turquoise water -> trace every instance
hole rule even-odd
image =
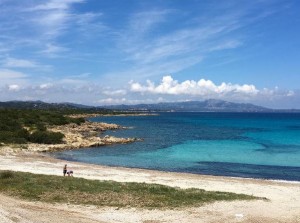
[[[117,145],[68,151],[53,154],[58,158],[114,166],[121,166],[181,172],[216,175],[261,178],[272,179],[295,180],[300,181],[300,114],[228,113],[162,113],[158,116],[116,117],[99,117],[90,119],[94,121],[114,123],[133,128],[125,130],[112,131],[104,134],[126,137],[142,137],[145,141],[124,145]]]

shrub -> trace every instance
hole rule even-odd
[[[40,123],[36,124],[36,126],[37,130],[42,131],[46,131],[47,130],[44,124]]]
[[[13,172],[11,171],[2,171],[4,172],[0,172],[0,179],[7,179],[15,177],[14,176]]]
[[[62,133],[46,131],[41,131],[37,130],[30,135],[29,140],[29,141],[34,143],[49,144],[57,144],[62,143],[62,140],[64,136]]]
[[[80,124],[85,122],[85,119],[83,118],[71,118],[70,117],[69,122],[74,123],[76,123],[77,125],[81,125]]]

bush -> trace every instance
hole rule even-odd
[[[9,179],[14,177],[14,175],[12,171],[2,171],[4,172],[0,172],[0,179],[1,179],[5,180],[3,179]]]
[[[28,142],[32,142],[48,144],[54,144],[61,143],[64,135],[60,133],[55,133],[47,131],[46,125],[62,125],[70,123],[75,123],[79,125],[86,120],[82,119],[71,118],[64,116],[65,112],[50,110],[38,110],[22,109],[24,110],[16,109],[0,109],[0,143],[12,143],[23,144]],[[32,135],[25,129],[36,130]]]
[[[15,135],[19,138],[23,138],[27,140],[28,139],[30,135],[28,131],[26,129],[22,128],[18,130],[15,132]]]
[[[37,130],[42,131],[46,131],[47,130],[44,124],[40,123],[36,124],[36,126]]]
[[[12,138],[8,141],[11,143],[20,144],[26,144],[27,143],[27,139],[23,138]]]
[[[29,137],[29,133],[26,129],[22,128],[19,129],[14,131],[1,131],[0,129],[0,142],[8,143],[12,143],[21,144],[27,143]]]
[[[77,125],[81,125],[80,124],[85,122],[85,119],[83,118],[71,118],[70,117],[69,122],[74,123],[76,123]]]
[[[57,144],[62,143],[62,140],[64,136],[62,133],[46,131],[41,131],[37,130],[30,135],[29,140],[30,142],[44,144]]]

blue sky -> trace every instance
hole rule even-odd
[[[73,0],[29,0],[25,1],[9,0],[0,0],[0,100],[42,100],[48,102],[72,102],[93,105],[151,103],[174,101],[201,100],[213,98],[237,102],[247,102],[274,108],[300,108],[300,2],[296,0],[237,0],[233,1],[205,0]]]

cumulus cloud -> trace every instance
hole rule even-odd
[[[54,86],[52,85],[54,84],[48,83],[43,84],[39,85],[39,88],[42,89],[49,89]]]
[[[208,96],[223,95],[236,94],[255,95],[259,93],[259,90],[253,85],[243,84],[243,85],[227,83],[223,83],[219,85],[217,85],[210,80],[201,79],[198,81],[191,80],[187,80],[182,82],[181,83],[174,79],[170,76],[164,76],[160,84],[156,85],[148,79],[146,85],[139,84],[141,83],[130,81],[130,89],[132,92],[149,93],[156,94],[179,95],[191,95]]]
[[[16,91],[20,90],[20,86],[15,84],[11,85],[9,85],[8,88],[9,91]]]
[[[290,90],[289,92],[288,90],[287,96],[290,97],[294,96],[295,94],[295,92]]]
[[[164,76],[160,83],[155,83],[149,80],[145,83],[141,83],[132,81],[130,84],[121,88],[113,88],[105,86],[101,86],[90,82],[82,83],[78,82],[82,79],[75,79],[78,81],[65,81],[67,80],[56,81],[52,80],[34,84],[18,82],[19,79],[25,75],[17,72],[6,73],[4,77],[16,77],[3,84],[4,79],[0,79],[2,86],[0,86],[0,101],[15,100],[40,100],[48,102],[71,102],[92,105],[136,104],[145,103],[150,103],[188,101],[192,100],[199,101],[210,99],[218,99],[235,102],[251,103],[268,107],[278,108],[280,104],[284,103],[285,107],[289,108],[299,106],[300,92],[296,90],[286,90],[275,87],[271,89],[264,88],[260,89],[251,84],[241,84],[223,83],[217,84],[210,80],[201,79],[197,81],[193,80],[178,81],[169,76]]]
[[[107,98],[103,99],[100,99],[96,102],[98,103],[108,105],[121,104],[126,102],[127,101],[126,98],[120,98],[122,99],[114,98]]]

